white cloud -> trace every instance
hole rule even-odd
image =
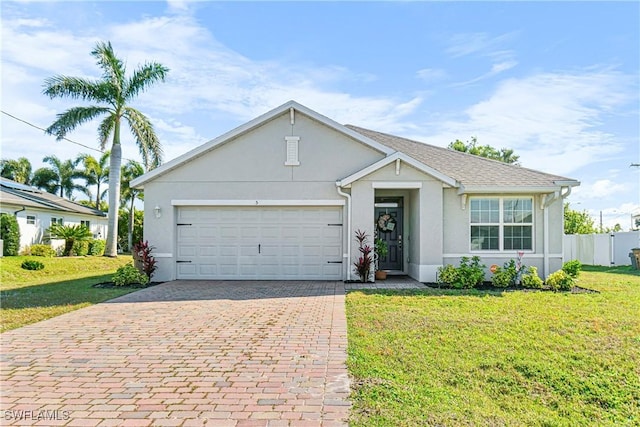
[[[429,82],[434,81],[441,80],[447,77],[446,71],[442,69],[432,68],[425,68],[417,71],[416,76],[421,79]]]
[[[630,185],[626,183],[612,181],[608,179],[603,179],[590,183],[582,183],[582,185],[574,190],[576,198],[581,200],[590,199],[605,199],[617,194],[623,194],[626,192],[630,191]]]

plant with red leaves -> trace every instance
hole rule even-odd
[[[135,266],[150,279],[153,275],[157,268],[157,262],[151,254],[154,248],[149,245],[148,241],[144,241],[140,240],[140,241],[133,245],[132,252]]]
[[[363,283],[369,281],[370,274],[372,263],[372,256],[373,248],[367,244],[368,236],[364,231],[358,229],[355,233],[355,238],[359,245],[360,256],[356,262],[354,262],[355,272]]]

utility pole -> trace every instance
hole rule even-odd
[[[601,209],[600,212],[600,233],[603,233],[603,214]]]

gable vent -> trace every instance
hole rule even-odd
[[[296,136],[285,136],[286,146],[286,157],[285,166],[296,166],[300,165],[298,154],[299,152],[299,146],[298,148],[300,137]]]

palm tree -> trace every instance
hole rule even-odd
[[[0,176],[14,181],[20,183],[28,185],[31,183],[32,173],[32,166],[29,160],[25,157],[21,157],[16,160],[8,159],[4,159],[0,160]]]
[[[34,172],[32,183],[35,186],[53,194],[57,194],[61,197],[66,197],[71,200],[74,190],[84,191],[84,187],[73,181],[81,177],[81,173],[77,168],[78,160],[68,160],[62,161],[56,155],[43,157],[43,162],[50,164],[52,166],[40,168]]]
[[[78,160],[83,163],[84,169],[80,171],[82,175],[82,179],[86,180],[87,187],[85,193],[91,198],[90,192],[87,186],[96,185],[96,190],[95,209],[100,209],[100,203],[103,199],[107,191],[108,190],[101,191],[101,184],[108,182],[109,172],[108,162],[110,154],[110,151],[105,151],[98,159],[88,154],[81,154],[78,158]]]
[[[92,80],[80,77],[55,76],[46,80],[44,93],[50,97],[68,97],[98,104],[94,105],[74,107],[58,115],[56,120],[45,132],[56,136],[57,140],[61,140],[78,126],[101,116],[105,116],[98,129],[100,148],[104,150],[108,139],[112,137],[109,173],[109,191],[108,232],[105,252],[105,256],[116,257],[117,253],[118,210],[119,206],[122,151],[120,140],[120,130],[122,121],[126,121],[131,132],[134,136],[145,166],[148,170],[161,164],[162,151],[161,146],[150,121],[143,113],[127,105],[139,93],[157,81],[164,81],[168,68],[153,62],[138,67],[128,79],[125,75],[126,68],[122,60],[116,56],[110,43],[99,42],[91,53],[103,73],[101,80]]]
[[[71,252],[76,241],[85,241],[92,238],[92,234],[86,226],[82,225],[71,225],[53,224],[46,230],[50,233],[50,237],[54,239],[65,239],[65,244],[63,252],[63,256],[70,256]]]
[[[144,169],[142,165],[136,161],[130,160],[122,168],[122,192],[121,197],[123,202],[129,204],[128,244],[127,248],[132,248],[133,242],[133,235],[135,212],[135,199],[143,200],[143,191],[138,189],[132,188],[130,185],[130,181],[144,174]]]

